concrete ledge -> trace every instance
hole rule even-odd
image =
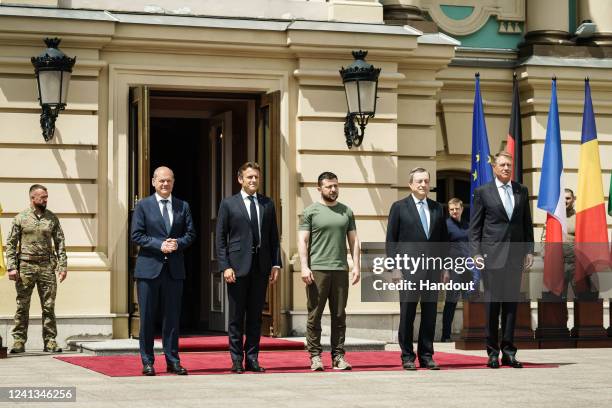
[[[94,317],[57,317],[57,328],[58,332],[57,341],[60,347],[65,348],[68,346],[71,340],[98,339],[111,339],[113,336],[113,331],[112,316],[98,316]],[[28,335],[28,340],[26,344],[26,350],[31,351],[42,350],[43,346],[42,333],[42,325],[40,316],[30,316]],[[14,325],[13,318],[0,318],[0,334],[6,346],[10,347],[13,343],[13,339],[10,333]]]
[[[69,341],[70,350],[76,351],[87,354],[99,356],[130,354],[139,354],[139,341],[136,339],[118,339],[97,341],[93,339],[84,341],[78,340]],[[347,337],[345,340],[345,349],[348,351],[385,350],[386,342],[382,341],[357,338]],[[329,337],[322,337],[322,344],[324,351],[330,351],[330,344]],[[153,350],[157,353],[163,352],[161,341],[155,341]],[[305,337],[286,337],[282,339],[293,341],[302,341],[305,346],[306,341]]]
[[[96,341],[75,341],[70,343],[70,349],[78,351],[82,353],[91,354],[98,356],[130,354],[139,354],[139,341],[136,339],[112,339],[114,340]],[[156,353],[163,352],[161,342],[155,341],[154,346],[154,352]]]

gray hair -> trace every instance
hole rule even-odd
[[[430,178],[430,174],[429,173],[425,168],[420,167],[416,167],[412,169],[409,174],[409,183],[411,183],[413,182],[413,178],[416,173],[427,173],[428,177],[429,178]]]
[[[164,166],[160,166],[155,169],[153,173],[153,180],[154,180],[158,177],[159,173],[159,171],[163,170],[167,170],[171,173],[173,180],[174,178],[174,174],[172,170],[168,167]]]

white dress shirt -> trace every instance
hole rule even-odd
[[[250,211],[250,204],[251,202],[249,198],[250,197],[242,188],[240,192],[242,197],[242,198],[248,214],[250,219],[251,216]],[[260,208],[258,203],[257,194],[253,195],[257,213],[257,217],[259,230],[260,242],[261,240],[261,223]]]
[[[431,226],[430,216],[430,212],[428,207],[427,198],[425,198],[421,201],[423,201],[423,205],[427,221],[428,228],[430,226]],[[419,208],[419,204],[418,203],[422,200],[419,200],[413,193],[412,196],[418,213]]]
[[[510,186],[509,194],[511,199],[512,209],[514,209],[515,203],[514,195],[512,187],[511,181],[506,184],[502,183],[496,176],[495,181],[497,188],[502,204],[505,202],[505,194],[506,194],[503,186],[508,185]]]
[[[155,197],[158,203],[158,206],[163,217],[164,204],[160,201],[163,200],[168,200],[167,204],[166,202],[166,206],[168,209],[169,217],[171,226],[173,223],[172,199],[171,195],[167,198],[166,199],[162,197],[157,193],[155,193]]]

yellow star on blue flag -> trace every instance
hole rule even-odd
[[[476,188],[493,180],[493,176],[489,146],[485,120],[480,89],[479,76],[477,73],[476,80],[473,114],[472,141],[472,148],[471,171],[472,176],[470,192],[470,206],[472,203],[474,192]],[[487,157],[486,162],[480,160],[480,156]]]

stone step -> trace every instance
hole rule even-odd
[[[136,339],[111,339],[113,340],[91,341],[93,340],[83,341],[74,340],[69,342],[70,350],[77,351],[82,353],[102,356],[106,355],[135,354],[139,354],[139,341]],[[345,339],[345,351],[362,351],[385,350],[386,341],[372,340],[349,337]],[[322,337],[322,344],[324,351],[330,351],[330,346],[329,337]],[[159,353],[163,352],[161,341],[156,340],[154,344],[154,349],[155,353]],[[301,341],[305,344],[306,340],[305,337],[287,337],[282,339],[297,341]]]

